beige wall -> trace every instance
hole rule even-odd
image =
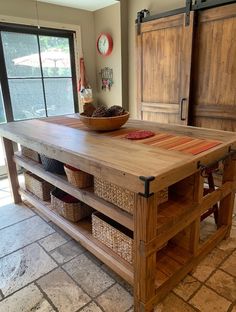
[[[143,9],[150,9],[151,15],[185,6],[185,0],[158,0],[160,1],[154,0],[128,0],[128,35],[129,41],[128,45],[129,65],[128,69],[129,79],[129,110],[132,117],[137,118],[136,97],[136,74],[135,53],[135,21],[137,12]]]
[[[75,9],[38,2],[38,6],[39,20],[59,23],[64,24],[70,24],[79,25],[81,29],[82,43],[83,51],[85,59],[87,75],[88,75],[89,81],[94,89],[96,89],[95,66],[95,53],[94,44],[95,40],[94,31],[94,16],[93,12],[82,10]],[[6,15],[16,17],[31,19],[37,19],[36,8],[35,1],[29,0],[0,0],[0,15]]]
[[[108,56],[104,57],[100,55],[96,52],[96,65],[97,87],[97,102],[110,106],[115,105],[122,105],[122,82],[121,78],[122,74],[121,61],[121,33],[120,10],[120,4],[118,3],[111,6],[98,10],[94,12],[94,19],[95,33],[96,39],[101,32],[107,32],[111,34],[113,38],[113,44],[114,44],[112,53]],[[113,75],[114,85],[112,86],[110,91],[101,90],[101,82],[100,78],[99,73],[103,67],[109,67],[113,69]],[[95,47],[95,43],[93,46]]]

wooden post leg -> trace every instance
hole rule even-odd
[[[134,244],[135,248],[134,255],[134,288],[135,312],[151,312],[145,309],[145,305],[155,294],[155,280],[156,258],[156,251],[152,254],[147,256],[145,251],[147,245],[152,239],[156,237],[157,215],[157,210],[158,198],[156,193],[150,197],[146,198],[140,195],[137,195],[137,201],[136,208],[134,214]]]
[[[199,217],[198,217],[187,227],[176,235],[171,241],[185,249],[189,251],[195,256],[198,252],[200,236],[200,210],[199,212]],[[203,198],[204,180],[199,171],[192,175],[192,188],[189,187],[192,191],[188,193],[186,192],[185,198],[189,197],[189,200],[195,203],[200,204]],[[182,185],[184,186],[184,182]]]
[[[198,253],[200,237],[200,214],[199,217],[193,222],[191,230],[190,241],[190,251],[195,255]],[[204,179],[201,174],[199,170],[194,176],[194,189],[193,200],[194,202],[199,204],[201,203],[203,199],[204,189]]]
[[[13,143],[11,140],[4,138],[3,139],[3,144],[5,152],[5,156],[7,161],[6,165],[7,165],[8,176],[9,178],[10,186],[14,201],[14,203],[19,203],[22,201],[18,191],[19,187],[19,184],[17,174],[17,170],[15,162],[13,161],[14,151],[13,147]]]
[[[234,191],[228,195],[220,201],[219,213],[218,222],[218,226],[224,225],[228,226],[228,230],[226,235],[225,238],[229,238],[232,223],[232,219],[234,203],[235,193]],[[236,159],[231,158],[227,160],[226,159],[224,166],[223,179],[223,183],[230,181],[235,182],[236,180]]]

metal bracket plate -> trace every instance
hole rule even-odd
[[[185,26],[189,26],[190,24],[190,14],[192,2],[191,0],[186,0],[186,6],[185,21]]]
[[[204,175],[204,171],[205,172],[211,171],[214,166],[216,166],[218,162],[223,161],[225,161],[227,158],[232,156],[236,154],[236,150],[235,150],[230,147],[229,148],[228,153],[224,156],[213,162],[209,164],[204,164],[199,161],[197,165],[197,169],[200,169],[202,176],[206,176],[207,175]]]
[[[152,197],[151,196],[155,193],[150,193],[150,182],[154,180],[156,178],[152,176],[145,177],[143,176],[140,176],[139,179],[144,182],[144,193],[140,193],[138,194],[146,198]]]

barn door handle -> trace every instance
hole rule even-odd
[[[182,121],[186,120],[186,116],[185,113],[183,117],[184,106],[184,102],[187,101],[187,98],[181,98],[180,103],[180,117]]]

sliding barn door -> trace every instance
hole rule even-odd
[[[196,34],[194,47],[192,85],[192,97],[191,102],[192,108],[192,124],[196,126],[219,129],[223,130],[236,131],[236,3],[199,12],[196,30]]]
[[[184,14],[180,14],[162,18],[141,24],[140,34],[137,35],[137,66],[138,84],[137,88],[138,104],[138,111],[140,119],[167,123],[188,124],[189,96],[190,75],[191,65],[192,44],[193,26],[193,12],[191,12],[189,22]]]

